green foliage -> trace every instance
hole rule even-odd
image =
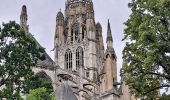
[[[170,100],[170,95],[163,94],[160,98],[159,100]]]
[[[126,83],[128,84],[130,88],[132,93],[133,93],[137,96],[142,98],[145,97],[145,99],[154,99],[158,97],[158,90],[163,88],[163,87],[167,89],[168,88],[170,87],[170,0],[132,0],[129,4],[130,9],[131,7],[132,13],[129,18],[125,24],[127,26],[124,33],[125,34],[124,41],[128,41],[124,49],[123,54],[123,59],[124,59],[126,63],[122,69],[122,73],[123,72],[127,74],[127,76],[125,79]]]
[[[31,80],[35,78],[34,74],[31,69],[31,67],[36,65],[38,59],[42,59],[44,53],[44,49],[37,45],[37,44],[33,38],[29,35],[25,33],[23,29],[21,28],[19,24],[18,24],[13,21],[8,22],[10,23],[3,24],[1,28],[0,29],[0,89],[1,87],[0,94],[0,98],[6,98],[11,100],[16,99],[20,99],[20,95],[22,94],[26,94],[29,91],[30,87],[27,83],[33,81]]]
[[[36,76],[34,77],[33,77],[31,81],[27,82],[28,86],[27,84],[28,88],[27,86],[28,89],[26,90],[31,89],[36,89],[42,87],[46,88],[47,89],[46,92],[50,94],[52,94],[54,92],[53,89],[52,83],[51,80],[37,76]]]
[[[30,91],[30,94],[28,94],[27,99],[28,100],[55,100],[55,97],[47,92],[47,89],[43,87],[44,88],[40,88],[36,89]]]

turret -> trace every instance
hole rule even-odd
[[[112,61],[109,63],[112,63],[112,65],[108,66],[112,68],[111,72],[112,74],[113,82],[117,82],[117,70],[116,59],[117,59],[114,48],[113,47],[113,41],[111,29],[109,20],[108,19],[107,33],[107,37],[106,41],[107,45],[107,48],[105,53],[106,61],[109,59]]]
[[[94,32],[95,30],[95,25],[94,14],[93,3],[90,3],[87,8],[86,19],[87,19],[86,22],[87,31],[89,31]],[[93,38],[92,36],[91,38]]]
[[[117,67],[116,60],[116,56],[113,46],[113,40],[110,26],[110,22],[108,20],[107,38],[106,40],[107,44],[107,48],[105,54],[104,67],[102,72],[104,75],[103,79],[102,80],[101,88],[105,90],[116,88],[117,88],[115,85],[115,84],[117,81]]]
[[[56,17],[56,27],[54,40],[54,44],[55,48],[54,47],[55,51],[54,49],[55,55],[55,57],[54,58],[56,63],[59,63],[57,62],[58,58],[58,49],[61,44],[64,43],[64,16],[61,11],[59,11]]]
[[[87,35],[89,39],[93,39],[94,41],[96,39],[95,28],[95,24],[93,23],[95,23],[93,19],[90,18],[86,20],[86,25],[88,34]]]
[[[23,5],[22,8],[20,18],[20,23],[21,29],[22,27],[27,34],[28,32],[27,18],[28,19],[27,13],[27,9],[25,5]]]
[[[64,41],[64,16],[62,12],[60,11],[59,11],[56,18],[56,28],[55,35],[55,39],[57,39],[57,41],[56,41],[58,45],[61,45]]]
[[[100,51],[100,55],[103,61],[104,53],[104,46],[102,32],[102,27],[100,23],[97,23],[96,26],[96,38],[98,47]]]
[[[99,49],[104,50],[103,38],[102,33],[102,27],[100,23],[97,23],[96,26],[96,38],[98,42],[99,46]]]

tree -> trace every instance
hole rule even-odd
[[[167,96],[164,92],[164,95],[163,93],[159,100],[170,100],[170,94],[168,95]]]
[[[26,91],[27,90],[32,90],[39,88],[43,88],[42,87],[46,88],[46,92],[49,94],[50,94],[54,93],[52,84],[51,80],[41,77],[40,77],[36,75],[35,77],[32,77],[31,81],[27,82],[26,81],[27,87]],[[28,93],[29,91],[26,92]]]
[[[11,22],[4,24],[4,22],[2,26],[0,29],[0,98],[6,98],[11,100],[14,99],[19,99],[21,98],[21,94],[26,94],[29,90],[31,87],[27,83],[33,80],[35,76],[31,68],[32,67],[36,65],[38,59],[39,59],[43,60],[44,58],[43,53],[44,55],[44,49],[37,45],[37,44],[33,38],[29,35],[25,33],[23,29],[21,28],[19,24],[18,24],[13,21],[9,21]]]
[[[127,42],[125,47],[123,51],[123,58],[125,62],[124,61],[125,64],[122,69],[122,72],[126,74],[126,78],[125,79],[126,83],[130,88],[132,93],[136,94],[136,96],[141,97],[152,99],[157,98],[159,93],[160,88],[161,89],[168,89],[170,86],[170,0],[132,0],[129,4],[129,9],[130,7],[132,12],[129,19],[125,22],[126,28],[124,34],[124,38],[123,40]]]
[[[28,94],[27,99],[28,100],[55,100],[55,97],[51,94],[48,93],[46,88],[42,87],[43,88],[38,88],[30,91],[30,94]]]

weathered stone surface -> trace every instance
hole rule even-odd
[[[66,0],[66,6],[64,14],[60,10],[56,17],[56,29],[54,39],[54,61],[49,57],[47,53],[45,53],[45,60],[41,61],[39,59],[37,66],[33,66],[33,71],[37,74],[42,74],[46,76],[53,83],[54,93],[57,99],[58,100],[132,100],[131,95],[129,92],[128,85],[127,87],[122,80],[123,85],[117,82],[117,75],[116,54],[113,47],[113,40],[110,23],[108,21],[107,43],[107,47],[105,51],[104,46],[102,32],[102,27],[100,23],[95,23],[93,4],[92,0]],[[27,21],[27,17],[26,6],[23,6],[20,18],[21,20],[21,26],[24,27],[25,31],[32,36],[28,29]],[[65,77],[60,77],[64,75],[69,76],[66,81]],[[121,85],[120,88],[116,85]],[[41,46],[38,42],[36,43]]]

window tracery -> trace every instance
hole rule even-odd
[[[72,41],[80,42],[80,36],[79,25],[80,24],[77,23],[73,24],[71,31],[71,41],[74,42]]]
[[[72,69],[72,53],[70,49],[68,49],[65,54],[65,69],[69,70],[70,72]]]
[[[86,28],[83,24],[82,29],[82,40],[83,40],[86,33]]]
[[[77,47],[76,54],[76,70],[79,70],[81,66],[82,68],[84,65],[84,61],[83,57],[84,59],[83,55],[84,57],[83,48],[79,47],[78,49]]]

